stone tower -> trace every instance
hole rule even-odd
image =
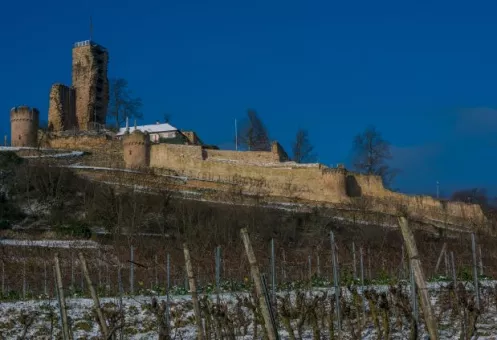
[[[91,128],[91,123],[94,122],[105,125],[109,95],[109,84],[107,76],[108,58],[108,53],[105,48],[91,41],[87,40],[75,44],[72,51],[72,87],[74,88],[76,97],[75,101],[76,113],[76,119],[80,130],[87,130]]]
[[[150,138],[148,134],[144,133],[139,130],[135,130],[132,134],[126,133],[123,140],[123,147],[125,167],[129,169],[141,169],[145,168],[149,166],[150,156]]]
[[[10,113],[11,127],[11,145],[17,147],[36,147],[37,145],[39,118],[39,113],[38,109],[25,106],[19,106],[11,109]]]

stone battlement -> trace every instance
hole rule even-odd
[[[82,47],[91,46],[98,47],[103,50],[107,50],[104,47],[95,42],[91,40],[83,40],[85,41],[80,41],[73,44],[73,48],[78,48]]]
[[[28,106],[18,106],[13,108],[12,108],[10,112],[10,120],[12,121],[23,120],[30,121],[34,121],[34,120],[38,121],[39,117],[39,110],[35,108],[31,108]]]

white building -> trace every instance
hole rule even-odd
[[[158,143],[161,138],[168,139],[177,137],[180,133],[178,129],[167,123],[162,123],[157,122],[156,124],[136,126],[136,130],[140,130],[141,132],[145,132],[149,133],[151,143],[152,142]],[[126,127],[120,129],[116,135],[117,138],[122,139],[122,138],[126,132]],[[129,133],[133,133],[135,131],[135,127],[129,127]]]

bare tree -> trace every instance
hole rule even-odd
[[[239,144],[246,147],[248,150],[255,151],[270,151],[271,149],[270,141],[267,130],[260,118],[258,116],[255,110],[249,109],[247,113],[248,116],[246,121],[241,124],[239,135]]]
[[[163,118],[164,116],[164,122],[168,124],[170,123],[172,116],[170,113],[164,113]]]
[[[451,200],[469,203],[479,204],[483,207],[489,206],[489,201],[486,189],[482,188],[471,188],[473,189],[468,189],[456,191],[451,195]]]
[[[38,130],[37,149],[39,149],[44,146],[47,141],[49,132],[50,132],[48,121],[43,120],[39,122]]]
[[[126,121],[126,117],[140,119],[144,116],[141,111],[142,106],[142,102],[141,98],[132,96],[132,93],[129,89],[127,80],[120,78],[114,78],[110,80],[110,84],[109,107],[108,114],[115,122],[117,130]]]
[[[387,162],[392,159],[389,142],[383,139],[381,133],[373,126],[368,126],[362,133],[357,135],[354,140],[353,145],[354,166],[355,170],[363,173],[381,176],[383,182],[386,186],[390,185],[397,174],[398,171],[390,167]]]
[[[310,163],[315,162],[317,158],[313,151],[315,149],[310,142],[308,135],[308,131],[304,129],[299,129],[296,134],[295,140],[293,144],[293,160],[298,163]]]

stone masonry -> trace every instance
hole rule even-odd
[[[107,76],[108,53],[105,48],[91,41],[87,40],[82,42],[75,43],[72,52],[72,87],[61,84],[54,84],[51,89],[50,95],[49,116],[49,127],[52,131],[57,132],[75,129],[83,131],[90,130],[94,127],[90,124],[94,122],[105,126],[109,94],[109,84]]]
[[[72,52],[72,83],[76,93],[76,116],[80,130],[88,130],[92,121],[100,124],[105,125],[109,95],[109,84],[107,76],[108,53],[105,48],[90,41],[83,41],[85,42],[76,43]]]
[[[70,130],[77,127],[77,124],[75,110],[76,110],[75,103],[75,93],[74,89],[65,85],[57,83],[52,86],[50,93],[50,98],[48,118],[48,130],[57,132],[61,131]]]
[[[33,147],[37,146],[39,119],[39,113],[38,109],[25,106],[19,106],[11,109],[10,115],[11,125],[11,145],[15,147]]]

